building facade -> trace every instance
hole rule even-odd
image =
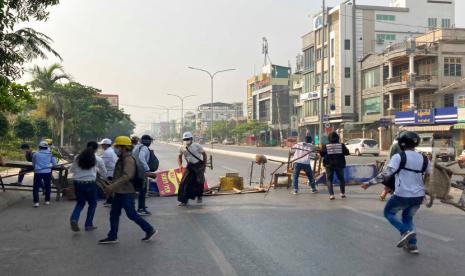
[[[213,121],[224,121],[237,120],[238,118],[243,116],[243,103],[232,103],[214,102],[213,105]],[[202,132],[206,131],[210,128],[212,115],[211,106],[210,102],[206,104],[203,104],[198,107],[195,117],[196,123],[196,129]]]

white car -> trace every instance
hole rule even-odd
[[[348,140],[345,144],[351,154],[356,154],[354,155],[360,156],[366,154],[371,154],[375,156],[379,156],[380,152],[379,146],[377,141],[372,139],[350,139],[352,140]]]

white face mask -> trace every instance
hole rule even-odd
[[[191,140],[186,140],[182,142],[184,143],[184,145],[188,146],[192,144],[194,142]]]
[[[114,151],[117,156],[120,157],[122,153],[120,148],[114,148]]]

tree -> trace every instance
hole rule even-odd
[[[26,106],[31,105],[35,102],[33,97],[26,86],[20,85],[15,83],[11,83],[5,80],[0,80],[0,112],[4,112],[17,113],[23,111]]]
[[[0,112],[0,137],[5,137],[7,135],[9,127],[9,125],[8,121],[6,117],[3,113]]]
[[[48,121],[44,119],[40,118],[34,121],[35,131],[36,138],[41,139],[52,136],[51,129],[50,129]]]
[[[15,135],[19,138],[23,140],[25,140],[30,139],[35,137],[35,133],[34,126],[29,118],[22,117],[18,117],[16,122],[14,126]]]

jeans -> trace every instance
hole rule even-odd
[[[312,189],[312,191],[316,191],[316,187],[314,178],[312,170],[310,165],[309,164],[295,163],[293,175],[293,182],[294,190],[297,191],[298,189],[299,178],[300,176],[300,172],[302,169],[305,173]]]
[[[339,181],[340,189],[341,193],[345,195],[345,183],[344,172],[344,168],[341,168],[327,167],[326,170],[327,181],[328,189],[330,195],[334,195],[333,183],[334,177],[335,173]]]
[[[108,195],[105,203],[110,204],[112,203],[113,195]],[[107,177],[107,180],[111,182],[113,179],[113,177]]]
[[[22,184],[23,181],[26,173],[33,172],[30,170],[26,169],[22,169],[19,171],[18,178],[18,184]]]
[[[142,188],[140,188],[138,192],[139,192],[138,199],[138,210],[143,210],[147,208],[146,206],[146,202],[147,186],[147,181],[146,177],[142,186]]]
[[[128,218],[133,221],[146,233],[148,233],[154,230],[153,226],[146,221],[136,212],[135,207],[135,194],[132,193],[128,194],[123,194],[115,193],[114,195],[110,213],[110,223],[111,229],[108,234],[108,238],[113,239],[117,239],[117,235],[119,226],[119,222],[122,208],[124,209]]]
[[[413,223],[413,217],[416,213],[420,207],[423,201],[424,197],[420,197],[410,198],[400,197],[393,195],[389,200],[385,206],[384,211],[384,216],[402,235],[408,231],[415,231],[415,226]],[[413,245],[416,245],[417,241],[417,238],[413,238],[408,242]],[[396,216],[396,214],[402,210],[401,221]]]
[[[87,227],[93,226],[93,220],[95,213],[97,205],[97,190],[98,188],[96,182],[86,182],[74,181],[75,192],[76,196],[76,204],[71,216],[70,220],[78,222],[79,218],[81,212],[85,206],[86,202],[89,204],[88,208],[86,220],[85,225]]]
[[[39,190],[42,185],[43,184],[45,192],[45,201],[48,202],[50,201],[51,191],[51,178],[52,174],[51,172],[49,173],[36,173],[34,174],[33,185],[33,202],[38,204],[39,200]]]

